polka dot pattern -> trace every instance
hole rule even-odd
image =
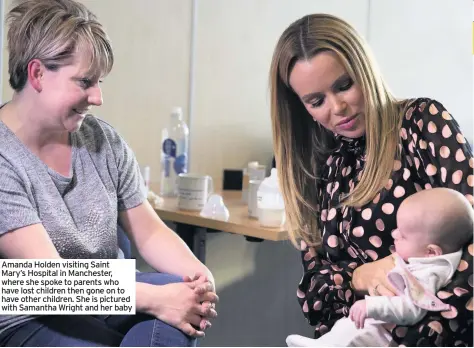
[[[411,173],[409,169],[408,168],[404,168],[403,175],[403,179],[406,181],[408,181],[411,175]]]
[[[321,174],[324,180],[318,188],[318,205],[321,211],[319,223],[323,242],[318,252],[302,244],[302,259],[305,272],[297,291],[297,297],[305,316],[315,327],[315,339],[332,328],[336,320],[348,314],[350,307],[356,299],[350,283],[354,269],[361,265],[362,261],[369,262],[382,258],[393,252],[393,240],[390,233],[396,226],[396,213],[403,199],[421,190],[442,186],[452,188],[460,192],[473,203],[474,159],[457,124],[440,103],[426,98],[421,98],[412,102],[405,113],[399,133],[401,157],[393,161],[393,172],[380,191],[364,206],[355,208],[342,206],[339,198],[352,192],[360,181],[366,161],[365,138],[352,139],[336,136],[339,146],[322,165]],[[473,248],[472,244],[465,248],[462,259],[451,282],[437,293],[438,297],[451,306],[449,311],[428,313],[419,323],[409,327],[399,326],[392,331],[393,340],[400,346],[435,345],[452,346],[466,344],[472,346],[472,319],[473,295],[472,258]],[[470,331],[465,318],[471,318]]]
[[[364,220],[370,220],[372,216],[372,210],[369,208],[367,208],[363,210],[361,215]]]
[[[354,228],[352,232],[352,234],[356,237],[360,238],[363,237],[364,233],[364,228],[361,226],[357,226],[359,227]]]
[[[372,250],[366,250],[365,253],[374,261],[378,259],[378,255],[377,252],[376,252]]]
[[[429,121],[428,127],[428,131],[431,133],[435,133],[437,132],[437,128],[435,123],[431,121],[430,123]]]
[[[462,162],[466,160],[466,158],[464,154],[463,149],[458,149],[456,152],[455,158],[457,162]]]
[[[448,138],[451,137],[452,133],[449,127],[447,125],[443,127],[442,131],[442,135],[444,138]]]
[[[446,110],[442,112],[442,115],[443,119],[448,120],[452,120],[452,118],[449,113]]]
[[[465,138],[462,134],[458,133],[456,136],[456,140],[457,140],[459,144],[465,144],[466,142]]]
[[[460,170],[458,170],[454,172],[452,176],[452,183],[457,185],[461,183],[463,175],[463,172]]]
[[[384,231],[385,229],[385,225],[382,219],[377,219],[375,225],[376,223],[376,228],[380,231]]]
[[[430,176],[434,176],[437,172],[437,167],[430,163],[426,168],[426,174],[428,174]]]
[[[379,248],[382,246],[382,239],[380,237],[376,236],[373,236],[369,238],[370,243],[374,246],[374,247]]]
[[[397,186],[394,190],[393,194],[395,198],[400,198],[404,196],[405,194],[405,189],[401,186]]]
[[[450,154],[450,152],[449,147],[445,146],[442,146],[440,149],[440,153],[441,157],[446,158],[448,158]]]
[[[393,213],[395,208],[394,209],[394,205],[391,203],[386,203],[382,205],[382,210],[385,214],[389,215]]]

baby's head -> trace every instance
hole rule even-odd
[[[451,189],[443,188],[433,188],[435,189],[424,190],[410,196],[403,201],[399,208],[397,215],[397,228],[392,233],[396,251],[405,261],[410,257],[431,257],[454,252],[462,248],[467,241],[472,240],[474,214],[473,209],[468,200],[460,193]]]

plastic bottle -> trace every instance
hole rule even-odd
[[[242,201],[246,203],[248,203],[249,189],[249,183],[251,179],[250,176],[250,171],[253,169],[258,167],[258,161],[250,161],[252,162],[248,162],[248,164],[247,168],[244,168],[243,171],[242,192]]]
[[[263,180],[258,189],[257,195],[258,218],[261,225],[267,227],[279,227],[285,222],[285,212],[283,198],[279,190],[277,172],[276,168],[271,168],[271,175]]]
[[[165,197],[176,196],[177,194],[177,178],[180,173],[187,173],[188,161],[189,133],[189,129],[183,118],[181,107],[175,107],[172,111],[170,119],[170,123],[168,127],[163,129],[162,133],[161,166],[160,195]]]

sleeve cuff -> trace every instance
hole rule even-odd
[[[371,296],[365,295],[367,313],[368,317],[374,318],[374,314],[376,316],[378,313],[377,309],[383,307],[386,300],[387,299],[383,296]]]

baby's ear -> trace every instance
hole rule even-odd
[[[443,254],[441,247],[435,244],[430,244],[426,247],[425,256],[428,257],[432,257],[439,256]]]

